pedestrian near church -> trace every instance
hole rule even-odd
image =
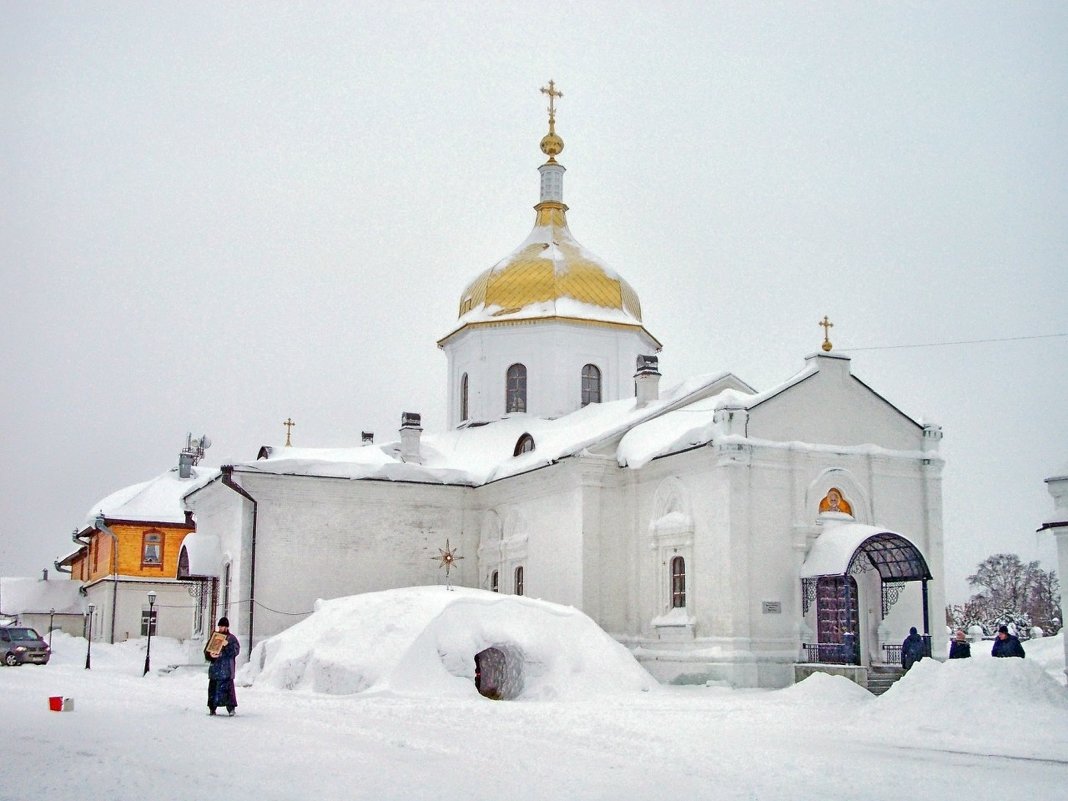
[[[1014,657],[1025,658],[1025,652],[1022,645],[1017,637],[1009,632],[1007,625],[1000,625],[998,631],[998,633],[994,641],[991,653],[992,657]]]
[[[218,707],[225,707],[230,716],[234,716],[237,703],[235,685],[236,659],[240,651],[239,641],[229,630],[229,619],[224,616],[219,619],[216,631],[209,640],[204,652],[205,658],[209,662],[208,703],[209,715],[216,715]]]
[[[950,646],[949,659],[954,659],[971,658],[970,645],[963,630],[958,629],[955,634],[955,637]]]
[[[921,659],[925,656],[925,647],[923,639],[918,633],[916,627],[911,627],[909,635],[902,643],[901,656],[901,660],[902,666],[906,671],[910,669],[913,664]]]

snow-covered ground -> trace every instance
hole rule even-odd
[[[648,685],[610,642],[585,629],[584,615],[531,601],[495,606],[458,592],[458,603],[440,604],[424,593],[412,593],[393,620],[353,615],[383,602],[370,596],[325,602],[314,616],[260,648],[242,675],[237,718],[206,716],[206,674],[201,666],[164,671],[185,659],[186,648],[174,640],[153,638],[151,674],[143,678],[144,641],[92,645],[92,670],[84,670],[86,641],[55,633],[50,665],[0,669],[4,717],[0,749],[7,779],[0,781],[0,798],[125,799],[426,799],[461,801],[476,799],[748,799],[1063,798],[1068,782],[1068,703],[1061,636],[1026,643],[1028,659],[991,659],[982,643],[972,647],[976,658],[952,662],[924,661],[879,699],[843,679],[819,674],[781,691]],[[491,701],[479,696],[448,658],[487,639],[501,640],[512,624],[522,624],[524,653],[541,667],[529,693],[514,701]],[[49,696],[73,698],[73,711],[49,712]],[[393,633],[394,644],[370,647],[362,637]],[[552,638],[561,632],[586,633],[574,647]]]

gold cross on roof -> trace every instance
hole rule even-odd
[[[291,447],[291,430],[295,423],[290,417],[285,422],[284,420],[283,424],[287,429],[286,439],[285,443],[285,447]]]
[[[830,322],[827,316],[825,315],[822,321],[817,324],[824,328],[824,340],[821,347],[826,352],[830,352],[833,346],[829,339],[829,328],[834,326],[834,324]]]
[[[563,98],[563,93],[555,89],[555,84],[553,80],[550,80],[547,87],[541,87],[540,92],[546,94],[549,98],[549,108],[548,106],[550,130],[555,125],[555,98]]]

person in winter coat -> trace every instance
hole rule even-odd
[[[997,637],[994,641],[991,653],[992,657],[1014,657],[1025,658],[1025,652],[1018,638],[1014,635],[1010,634],[1006,625],[999,626]]]
[[[229,715],[234,716],[237,705],[236,693],[234,681],[236,673],[236,659],[240,651],[239,641],[229,630],[229,622],[227,617],[221,617],[217,625],[217,633],[225,636],[225,644],[216,657],[205,648],[205,659],[209,661],[208,706],[210,715],[216,715],[217,708],[221,706],[226,708]]]
[[[964,630],[957,630],[955,634],[955,639],[951,642],[949,654],[949,659],[953,659],[970,658],[970,645],[967,641]]]
[[[911,627],[908,637],[903,641],[901,655],[902,667],[907,671],[913,664],[921,659],[925,656],[925,647],[923,639],[918,633],[916,627]]]

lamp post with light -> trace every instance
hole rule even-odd
[[[90,669],[92,628],[93,617],[95,610],[95,605],[89,602],[88,607],[87,645],[87,648],[85,664],[85,669]]]
[[[150,669],[150,657],[151,641],[154,625],[154,604],[157,596],[156,592],[150,590],[147,594],[150,606],[147,627],[147,637],[146,656],[143,675],[147,675]]]
[[[49,650],[51,653],[52,641],[52,635],[54,618],[55,610],[53,606],[50,610],[49,636],[48,641]]]

